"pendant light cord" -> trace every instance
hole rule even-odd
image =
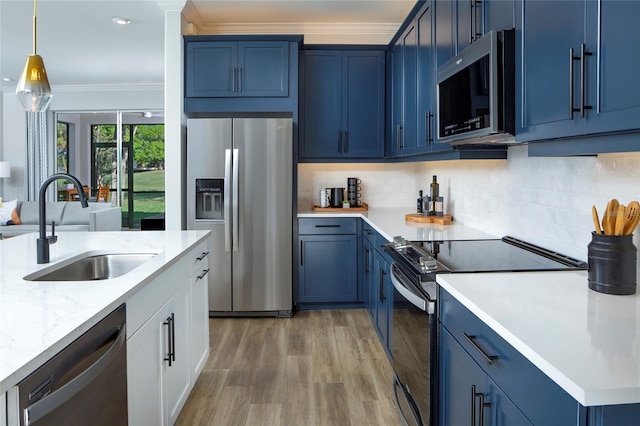
[[[34,0],[33,19],[33,55],[36,55],[36,20],[37,4],[37,0]]]

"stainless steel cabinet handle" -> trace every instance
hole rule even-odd
[[[463,331],[463,335],[468,342],[478,351],[487,362],[491,364],[495,362],[499,359],[498,356],[493,355],[489,355],[479,346],[475,340],[476,340],[477,336],[473,335],[468,335],[464,332]]]
[[[197,276],[197,280],[199,280],[203,278],[208,274],[209,270],[210,269],[205,269],[201,275]]]
[[[325,225],[319,224],[314,226],[317,228],[340,228],[341,226],[342,225],[336,224],[329,224]]]
[[[118,328],[118,333],[110,347],[98,360],[85,370],[60,388],[39,400],[30,406],[24,409],[25,424],[28,425],[36,422],[56,409],[87,386],[112,363],[124,345],[126,338],[126,324],[121,324]]]
[[[485,402],[485,397],[483,393],[478,392],[478,393],[474,394],[479,398],[479,426],[484,426],[484,409],[491,406],[491,404]]]

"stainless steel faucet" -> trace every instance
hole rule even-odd
[[[46,236],[46,206],[45,195],[48,185],[52,182],[59,179],[63,179],[71,181],[77,189],[81,205],[84,209],[89,206],[81,183],[77,178],[69,174],[59,173],[51,175],[42,184],[39,191],[39,237],[37,240],[37,264],[49,263],[50,259],[49,254],[49,246],[57,241],[55,234],[55,222],[52,222],[52,236]]]

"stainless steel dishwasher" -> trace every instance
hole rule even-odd
[[[126,345],[126,312],[123,304],[18,384],[18,402],[20,425],[54,426],[52,425],[128,425],[127,390]]]

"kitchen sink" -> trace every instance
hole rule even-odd
[[[26,276],[24,279],[30,281],[82,281],[103,280],[115,278],[124,275],[157,255],[157,253],[115,253],[113,254],[89,254],[69,262],[64,262]]]

